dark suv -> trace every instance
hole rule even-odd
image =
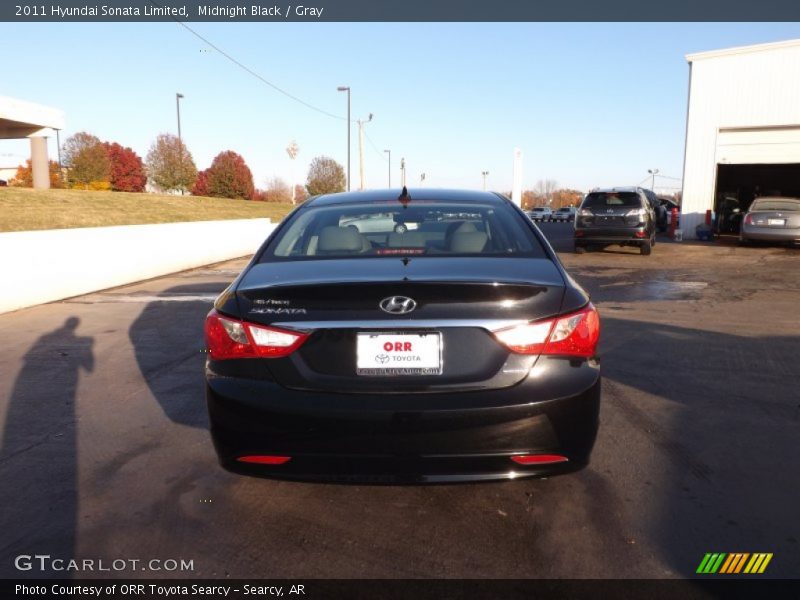
[[[636,187],[598,189],[589,193],[584,199],[576,215],[574,236],[576,253],[582,253],[587,246],[604,246],[613,244],[638,246],[642,255],[649,255],[655,242],[656,224],[657,220],[656,211],[657,198],[653,195],[653,201],[646,192],[650,191]]]

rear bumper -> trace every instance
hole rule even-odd
[[[587,228],[579,227],[575,229],[574,239],[576,245],[581,245],[598,243],[617,244],[640,244],[649,240],[649,236],[646,227],[626,228]]]
[[[800,228],[792,228],[762,227],[750,225],[743,225],[740,232],[741,239],[783,242],[800,242]]]
[[[587,465],[597,432],[600,395],[600,371],[597,362],[542,357],[524,381],[506,389],[469,392],[389,395],[317,393],[289,390],[273,382],[233,379],[208,373],[207,397],[213,441],[223,468],[243,474],[307,480],[395,483],[415,483],[481,480],[552,475],[577,470]],[[564,463],[524,466],[516,464],[509,457],[519,454],[558,454],[569,459]],[[238,462],[236,458],[252,454],[290,456],[291,461],[279,466],[255,465]]]

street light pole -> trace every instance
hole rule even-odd
[[[483,181],[483,191],[486,191],[487,186],[486,185],[487,177],[489,174],[489,172],[487,171],[482,171]]]
[[[339,86],[336,90],[341,92],[346,91],[347,93],[347,189],[349,192],[351,188],[350,165],[350,146],[351,124],[351,91],[349,86]]]
[[[384,153],[388,153],[388,187],[391,188],[391,151],[390,149],[386,149],[385,148]]]
[[[177,118],[178,136],[179,144],[178,148],[179,154],[179,166],[181,170],[181,175],[182,177],[183,157],[183,150],[181,130],[180,109],[180,100],[184,97],[182,93],[176,93],[176,104]],[[184,194],[184,190],[182,186],[180,190],[182,196]]]
[[[654,192],[655,182],[655,175],[659,173],[659,169],[648,169],[648,174],[649,172],[652,176],[651,185],[651,190],[653,190]]]
[[[181,131],[180,108],[180,101],[184,96],[180,93],[176,93],[176,101],[177,117],[178,137],[179,141],[182,141]]]

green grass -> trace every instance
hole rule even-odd
[[[271,217],[274,223],[283,218],[292,208],[290,204],[260,202],[203,197],[162,195],[158,194],[71,190],[34,190],[26,188],[0,187],[0,231],[18,231],[122,225]]]

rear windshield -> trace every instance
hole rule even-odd
[[[281,229],[260,258],[260,262],[328,258],[343,258],[409,256],[513,256],[542,258],[546,255],[543,247],[520,214],[507,204],[489,205],[418,201],[404,208],[398,201],[391,202],[359,203],[314,207],[298,211]]]
[[[751,206],[749,210],[752,211],[800,211],[800,199],[768,199],[756,199]]]
[[[641,207],[641,201],[639,195],[634,192],[591,192],[585,199],[582,204],[582,208],[626,207]]]

